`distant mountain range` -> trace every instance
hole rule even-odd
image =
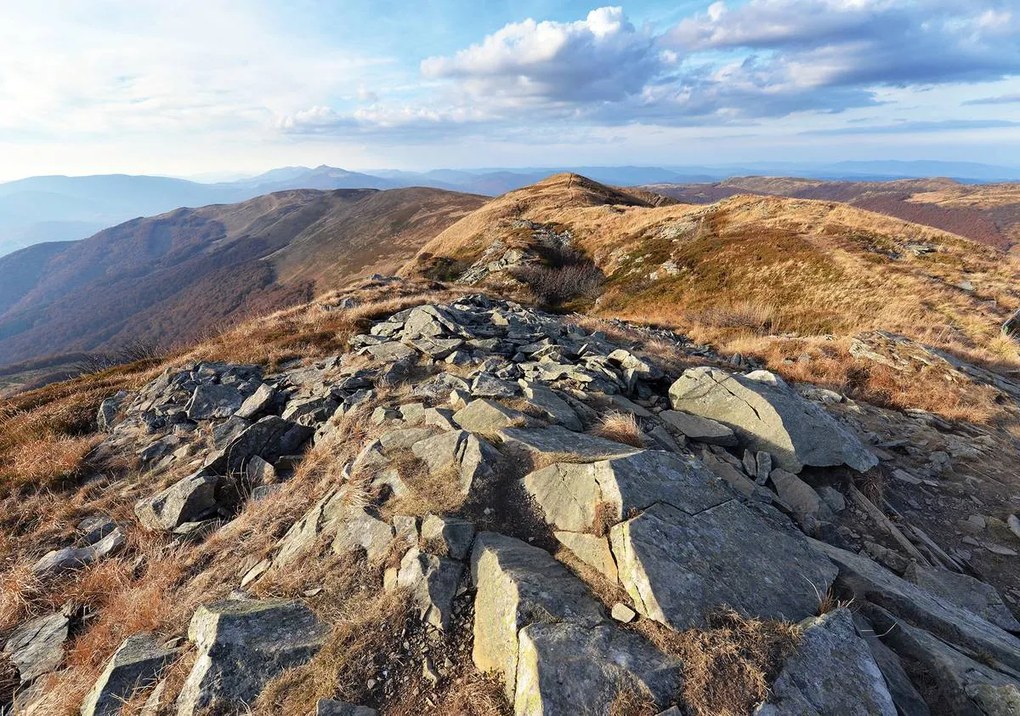
[[[439,169],[426,172],[383,170],[361,173],[328,166],[279,168],[250,178],[229,182],[207,183],[155,176],[103,175],[75,177],[39,176],[0,184],[0,255],[38,243],[83,239],[107,227],[138,217],[155,215],[178,208],[237,202],[274,192],[298,189],[332,190],[357,188],[386,189],[417,186],[493,196],[532,184],[560,170],[582,174],[602,183],[621,186],[705,183],[743,175],[797,176],[815,179],[869,181],[941,176],[968,183],[1020,180],[1020,169],[964,162],[933,162],[861,161],[819,165],[785,163],[709,166],[632,167],[626,166],[562,166],[460,170]]]

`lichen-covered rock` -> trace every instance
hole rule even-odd
[[[152,685],[162,670],[176,655],[175,651],[161,646],[151,634],[136,634],[125,640],[109,660],[104,670],[82,704],[80,716],[114,716],[122,711],[124,704],[136,690]]]
[[[573,432],[561,426],[556,425],[543,428],[507,428],[499,431],[498,436],[508,451],[541,462],[564,460],[569,457],[579,461],[596,461],[616,457],[621,457],[638,452],[640,449],[591,435]]]
[[[706,614],[725,605],[751,617],[797,621],[817,612],[819,594],[825,594],[836,575],[836,567],[809,547],[800,533],[771,526],[758,512],[733,499],[691,515],[667,503],[656,503],[642,514],[612,527],[610,538],[621,582],[642,614],[677,629],[706,625]]]
[[[226,600],[202,606],[196,611],[189,628],[188,636],[198,650],[196,661],[183,687],[177,703],[177,716],[195,716],[208,710],[236,708],[240,704],[252,704],[270,680],[287,669],[296,667],[309,661],[323,644],[329,631],[304,604],[298,601],[276,600]]]
[[[509,408],[493,400],[483,398],[473,400],[465,407],[454,414],[453,419],[464,430],[485,435],[495,434],[500,429],[517,425],[523,425],[527,420],[527,416],[520,412]]]
[[[840,424],[820,407],[804,399],[778,377],[766,371],[756,371],[746,375],[732,375],[716,368],[700,367],[687,370],[670,388],[669,395],[673,408],[718,421],[732,428],[746,447],[770,453],[779,467],[797,474],[805,466],[827,467],[845,464],[862,473],[876,466],[879,461],[851,431]]]
[[[188,418],[192,420],[204,420],[226,418],[233,414],[240,409],[245,399],[239,390],[235,386],[216,384],[200,384],[195,388],[190,401],[186,408]]]
[[[217,510],[216,491],[221,479],[203,469],[179,481],[156,495],[142,500],[136,503],[134,510],[141,524],[148,529],[170,531],[184,523],[199,521],[213,514]]]
[[[816,714],[839,714],[849,716],[896,716],[897,711],[882,674],[863,638],[857,634],[848,609],[840,608],[822,616],[808,619],[801,623],[803,631],[795,654],[789,658],[772,686],[768,701],[756,710],[757,716],[812,716]]]
[[[657,705],[664,707],[679,691],[682,679],[680,662],[665,656],[640,635],[611,625],[591,627],[574,623],[539,623],[530,624],[521,631],[514,700],[514,713],[519,716],[544,716],[607,713],[618,695],[626,692],[650,696]]]

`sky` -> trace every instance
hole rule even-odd
[[[493,167],[627,165],[669,166],[874,159],[938,159],[1020,166],[1020,4],[1015,0],[629,0],[620,5],[544,0],[177,0],[39,0],[4,3],[0,18],[0,181],[41,174],[140,173],[198,177],[253,173],[280,166],[329,164],[357,170]]]

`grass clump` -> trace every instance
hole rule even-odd
[[[636,418],[632,413],[610,412],[602,420],[593,431],[595,435],[606,439],[640,448],[644,448],[644,441]]]

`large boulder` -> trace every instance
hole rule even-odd
[[[216,384],[201,384],[196,387],[186,408],[188,418],[192,420],[202,420],[227,418],[240,409],[245,399],[241,392],[235,386]]]
[[[848,609],[841,608],[802,622],[803,633],[795,654],[789,658],[772,686],[768,701],[756,710],[757,716],[783,716],[823,714],[839,714],[847,716],[896,716],[897,711],[882,674],[865,640],[857,633]]]
[[[276,600],[226,600],[202,606],[196,611],[189,628],[188,637],[197,647],[197,659],[178,697],[178,716],[195,716],[210,710],[225,709],[229,712],[240,704],[252,704],[268,682],[283,671],[307,663],[322,646],[329,630],[305,605],[298,601]]]
[[[146,498],[135,504],[134,511],[141,524],[148,529],[155,530],[170,531],[185,523],[199,521],[213,514],[217,508],[216,491],[221,479],[203,469],[181,480],[152,497]]]
[[[233,475],[240,474],[249,458],[256,455],[273,464],[282,456],[296,453],[314,433],[314,428],[287,421],[275,415],[268,415],[245,429],[221,451],[213,456],[206,464],[207,472],[219,475]]]
[[[621,582],[642,614],[677,629],[705,626],[707,613],[725,605],[752,617],[797,621],[816,613],[820,594],[825,594],[835,577],[837,568],[809,547],[800,532],[775,526],[755,509],[734,500],[691,514],[665,503],[657,503],[638,516],[612,527],[610,538]]]
[[[609,520],[608,527],[618,522],[633,511],[643,510],[657,503],[665,503],[691,513],[696,513],[731,499],[731,495],[715,475],[695,459],[657,451],[641,451],[626,456],[589,463],[557,463],[531,473],[524,478],[524,486],[542,509],[548,522],[560,530],[584,532],[593,530],[595,519]]]
[[[590,462],[629,455],[637,452],[641,449],[588,434],[573,432],[562,426],[556,425],[542,428],[506,428],[499,431],[498,436],[509,453],[532,461],[545,464],[570,459],[583,462]]]
[[[579,580],[544,550],[508,536],[487,532],[476,536],[471,563],[473,582],[476,588],[473,657],[475,665],[483,672],[495,672],[503,680],[508,698],[514,698],[518,668],[519,632],[527,625],[541,621],[568,621],[593,627],[604,621],[603,609]]]
[[[176,651],[161,646],[151,634],[135,634],[125,640],[110,659],[97,681],[86,697],[81,707],[81,716],[114,716],[122,711],[124,704],[136,690],[144,688],[154,683],[162,670],[176,655]]]
[[[664,655],[640,635],[608,624],[592,627],[574,623],[537,623],[525,627],[520,633],[520,644],[513,712],[519,716],[541,716],[608,713],[617,696],[626,693],[648,696],[660,707],[665,707],[679,692],[682,680],[680,663]]]
[[[778,377],[766,371],[755,371],[746,375],[733,375],[716,368],[700,367],[687,370],[669,389],[671,405],[677,410],[712,419],[732,428],[744,444],[753,450],[770,453],[778,467],[797,474],[806,466],[823,467],[845,465],[863,473],[879,464],[878,460],[851,431],[843,426],[820,407],[804,399]]]

